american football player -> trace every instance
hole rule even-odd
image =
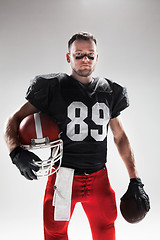
[[[36,163],[38,156],[31,154],[29,150],[24,150],[20,145],[20,141],[18,137],[18,127],[22,120],[29,115],[39,112],[44,113],[52,117],[58,126],[61,132],[60,137],[63,141],[63,154],[61,167],[56,174],[52,174],[48,178],[44,200],[44,236],[45,240],[68,240],[67,230],[69,222],[73,212],[76,203],[81,202],[83,208],[88,218],[94,240],[115,240],[115,229],[114,225],[117,215],[117,211],[114,191],[111,187],[108,177],[106,164],[107,154],[107,137],[108,127],[110,127],[119,153],[127,168],[130,180],[129,187],[122,199],[124,202],[131,197],[135,198],[140,212],[143,203],[147,212],[150,208],[149,199],[143,188],[143,185],[137,171],[133,152],[131,148],[129,140],[118,117],[123,110],[129,106],[126,89],[117,83],[105,78],[93,77],[93,73],[95,69],[98,59],[97,46],[97,42],[95,38],[91,33],[81,32],[72,36],[68,43],[68,52],[65,56],[71,68],[71,74],[60,73],[56,73],[45,75],[40,75],[34,78],[26,94],[27,102],[9,118],[6,129],[5,137],[10,153],[11,160],[20,170],[25,177],[31,180],[37,178],[36,173],[39,169]]]

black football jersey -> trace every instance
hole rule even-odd
[[[67,74],[60,73],[56,74],[40,75],[33,79],[26,95],[26,99],[38,109],[43,112],[53,117],[59,127],[61,134],[61,138],[63,141],[64,148],[63,153],[62,166],[77,169],[95,170],[105,165],[107,154],[107,138],[108,124],[111,118],[114,118],[118,116],[122,110],[129,106],[127,94],[125,88],[116,83],[104,78],[94,78],[90,84],[86,85],[81,84],[81,83]]]

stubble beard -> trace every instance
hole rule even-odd
[[[88,77],[93,73],[94,69],[86,70],[79,70],[73,69],[74,72],[79,76],[84,77]]]

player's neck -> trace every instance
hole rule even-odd
[[[89,84],[92,80],[92,75],[91,75],[87,77],[83,77],[78,75],[73,72],[72,71],[71,77],[72,77],[78,81],[83,84]]]

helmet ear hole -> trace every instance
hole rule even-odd
[[[61,164],[63,151],[63,143],[61,139],[59,137],[59,130],[58,126],[52,118],[47,115],[40,112],[41,113],[37,113],[30,115],[23,119],[19,126],[19,130],[18,131],[20,143],[23,148],[29,150],[34,151],[42,161],[35,161],[35,165],[36,164],[40,167],[39,171],[34,173],[39,177],[48,176],[55,173],[59,168]],[[47,157],[46,155],[47,152]]]
[[[142,208],[141,210],[139,209],[138,208],[136,200],[134,197],[131,197],[125,200],[120,202],[120,210],[122,215],[127,222],[132,223],[137,223],[141,221],[146,216],[147,212],[145,208],[145,206],[143,202],[142,203]]]

